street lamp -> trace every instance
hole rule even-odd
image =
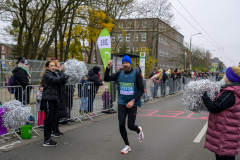
[[[185,71],[186,69],[186,57],[187,53],[185,51]]]
[[[191,60],[190,58],[191,62],[190,60],[192,66],[192,55],[191,46],[192,36],[198,35],[202,33],[196,33],[198,34],[194,34],[190,36],[190,54]],[[191,68],[192,67],[188,68],[191,69]]]
[[[141,14],[139,14],[135,16],[134,27],[134,37],[133,35],[134,39],[133,37],[134,43],[134,52],[132,53],[136,54],[136,41],[135,43],[136,39],[136,17],[139,15]],[[148,12],[151,12],[151,10],[147,10],[149,11],[146,11],[146,15]]]

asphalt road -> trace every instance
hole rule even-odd
[[[144,141],[142,143],[138,142],[136,133],[128,130],[128,136],[132,151],[125,155],[120,154],[120,150],[125,146],[119,132],[117,114],[114,114],[105,119],[90,124],[67,132],[60,138],[53,138],[59,143],[57,147],[43,147],[42,145],[43,141],[38,141],[4,153],[0,155],[0,160],[72,160],[119,160],[123,159],[126,160],[130,159],[143,160],[214,160],[216,155],[208,150],[203,148],[205,139],[205,135],[200,137],[200,142],[198,143],[193,142],[207,122],[208,114],[194,114],[185,111],[182,105],[182,94],[179,95],[163,98],[157,101],[153,101],[146,104],[138,110],[138,114],[136,124],[142,127],[145,137]],[[240,159],[239,155],[236,159]]]

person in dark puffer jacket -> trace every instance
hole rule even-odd
[[[205,92],[202,98],[205,105],[210,113],[208,121],[208,127],[206,135],[206,141],[204,147],[215,153],[216,157],[216,160],[235,160],[235,156],[239,153],[240,141],[240,100],[240,67],[229,67],[226,72],[225,83],[221,88],[220,92],[213,101],[208,97],[207,92]]]
[[[61,83],[59,87],[59,101],[56,115],[56,119],[55,123],[52,127],[52,136],[54,137],[58,137],[62,135],[64,134],[59,130],[59,122],[61,118],[66,118],[68,113],[67,112],[68,108],[67,107],[66,93],[65,84],[67,83]],[[55,72],[57,75],[58,76],[62,76],[63,74],[62,70],[63,70],[64,65],[63,64],[60,68],[60,65],[57,59],[53,58],[52,57],[51,61],[54,62],[55,66]]]
[[[46,68],[46,70],[43,76],[43,84],[44,88],[42,96],[42,103],[41,107],[45,108],[44,109],[45,114],[44,133],[44,142],[43,146],[55,146],[58,144],[52,140],[51,137],[51,133],[52,129],[51,128],[55,123],[56,117],[56,113],[60,97],[61,93],[60,94],[59,89],[61,84],[65,84],[68,78],[69,77],[64,75],[58,76],[55,72],[55,66],[54,62],[48,61],[45,66]]]
[[[88,82],[90,82],[90,89],[88,99],[88,112],[90,112],[90,114],[93,110],[93,102],[98,91],[99,87],[100,86],[104,85],[104,82],[100,81],[99,80],[98,73],[99,73],[101,69],[97,66],[94,66],[93,69],[90,70],[88,74],[89,78],[88,77]]]
[[[18,68],[17,66],[12,72],[15,76],[16,84],[16,86],[22,86],[23,90],[19,88],[16,88],[15,95],[16,100],[18,100],[24,104],[29,104],[30,102],[30,92],[32,88],[33,87],[27,87],[28,85],[32,85],[29,83],[29,79],[31,76],[29,72],[29,64],[27,60],[23,59],[22,60],[20,56],[18,63],[17,61]],[[26,98],[27,96],[27,100]]]

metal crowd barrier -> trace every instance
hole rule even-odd
[[[180,78],[173,80],[173,78],[168,78],[164,84],[162,79],[160,83],[161,84],[155,83],[154,82],[154,87],[149,86],[148,83],[149,80],[145,79],[144,80],[144,85],[146,92],[142,97],[142,100],[146,102],[146,101],[151,100],[152,100],[157,97],[161,97],[166,96],[177,93],[183,91],[185,87],[190,81],[194,81],[204,79],[201,77],[192,78],[188,77],[184,77]],[[206,78],[210,80],[212,81],[215,81],[215,76],[210,76]]]
[[[69,110],[69,113],[65,119],[60,119],[63,121],[74,120],[78,120],[83,123],[82,119],[86,119],[88,118],[92,120],[93,117],[98,116],[107,111],[112,110],[117,111],[118,98],[117,86],[116,82],[107,82],[102,86],[99,87],[95,86],[93,82],[88,82],[86,83],[80,83],[73,85],[65,85],[66,95],[66,106]],[[34,128],[38,127],[43,126],[44,123],[39,124],[39,113],[40,111],[37,107],[37,94],[40,88],[39,85],[29,85],[24,89],[20,86],[4,86],[0,87],[0,97],[1,103],[7,102],[15,99],[21,101],[23,105],[27,105],[31,107],[31,116],[35,121],[33,130],[38,134],[34,129]],[[152,100],[156,97],[166,96],[182,91],[189,82],[195,80],[190,78],[182,78],[174,80],[170,78],[165,81],[165,83],[161,80],[160,84],[154,84],[154,88],[148,85],[149,79],[144,79],[144,84],[145,92],[142,97],[142,101],[147,101]],[[10,132],[1,136],[12,135],[17,135],[21,139],[16,132],[19,130],[17,129],[8,131]],[[8,89],[16,90],[15,94],[11,94]],[[209,80],[215,81],[215,77],[208,77]]]

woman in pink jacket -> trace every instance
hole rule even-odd
[[[216,160],[235,160],[235,156],[239,153],[240,141],[240,67],[229,67],[226,72],[225,83],[221,88],[220,92],[213,101],[208,97],[207,92],[205,92],[202,98],[205,105],[210,113],[208,121],[208,127],[206,135],[206,141],[204,147],[215,153],[216,157]]]

